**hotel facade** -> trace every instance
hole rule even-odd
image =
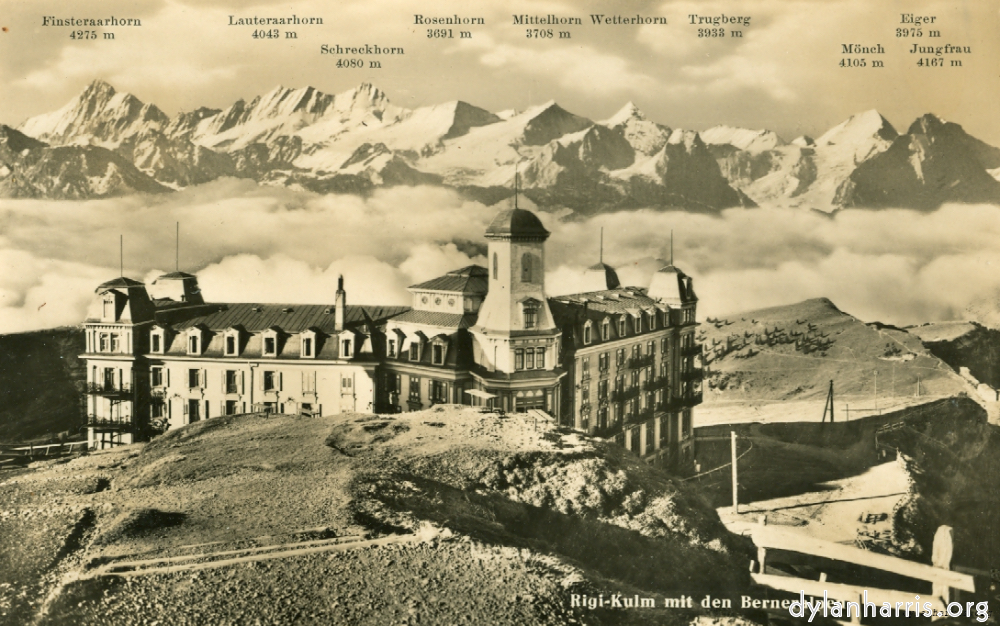
[[[87,378],[86,396],[88,437],[93,449],[142,441],[164,430],[219,416],[255,412],[315,415],[348,412],[390,413],[419,410],[446,403],[486,406],[507,411],[541,410],[562,426],[613,439],[650,462],[683,469],[693,461],[693,407],[701,401],[700,347],[694,341],[696,301],[691,278],[670,264],[656,273],[649,288],[621,287],[614,269],[600,262],[587,272],[593,291],[549,298],[545,286],[545,242],[549,234],[535,214],[515,207],[499,212],[487,229],[487,267],[472,265],[410,287],[412,307],[349,305],[342,277],[331,304],[205,303],[195,276],[177,271],[154,280],[152,298],[143,283],[123,277],[102,284],[96,291],[99,312],[85,322]]]

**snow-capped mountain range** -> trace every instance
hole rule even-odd
[[[902,136],[875,110],[855,115],[815,139],[801,137],[787,143],[772,131],[719,126],[702,131],[674,129],[650,120],[631,102],[605,121],[591,121],[550,102],[521,111],[490,112],[460,100],[411,110],[392,105],[385,93],[369,83],[333,96],[309,87],[301,89],[277,88],[248,102],[239,100],[224,110],[202,108],[173,116],[97,80],[61,109],[27,119],[16,130],[0,126],[0,196],[78,198],[169,191],[227,176],[249,177],[263,184],[286,185],[320,192],[366,193],[380,186],[427,184],[449,186],[470,197],[492,203],[511,195],[516,171],[524,193],[542,207],[568,207],[579,213],[648,206],[714,212],[730,207],[778,204],[830,211],[845,206],[905,206],[927,209],[946,201],[1000,202],[1000,151],[966,134],[959,126],[925,114]]]

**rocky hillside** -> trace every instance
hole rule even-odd
[[[716,319],[708,318],[699,332],[708,372],[705,381],[705,403],[816,401],[823,402],[833,379],[839,412],[845,402],[854,402],[856,407],[874,407],[876,372],[879,402],[883,408],[903,402],[915,401],[918,390],[922,397],[951,396],[970,390],[955,371],[926,348],[919,338],[895,327],[863,322],[839,309],[827,299],[812,299],[797,304],[745,312]],[[819,413],[808,417],[808,421],[821,419]]]
[[[241,623],[251,614],[265,623],[448,624],[488,622],[498,624],[686,624],[706,610],[663,609],[663,598],[710,591],[717,597],[735,597],[748,586],[749,544],[725,530],[715,512],[695,494],[660,471],[603,442],[560,433],[521,414],[501,419],[469,408],[441,405],[433,410],[390,417],[350,415],[322,418],[239,416],[216,418],[172,431],[154,441],[0,477],[0,519],[4,532],[0,552],[0,612],[9,620],[42,624]],[[652,597],[658,608],[580,610],[569,603],[571,593]]]
[[[292,185],[319,192],[367,193],[376,187],[423,184],[452,186],[472,198],[492,203],[511,195],[516,170],[522,173],[521,187],[540,206],[568,207],[583,215],[605,210],[651,206],[713,213],[728,207],[776,204],[831,211],[844,206],[933,208],[944,202],[1000,202],[1000,184],[993,176],[1000,168],[1000,150],[968,136],[960,127],[926,114],[902,136],[875,110],[860,113],[831,128],[816,140],[803,136],[787,144],[772,131],[717,126],[701,132],[670,127],[649,119],[631,102],[605,121],[592,121],[549,102],[520,111],[490,112],[460,100],[410,110],[394,105],[383,91],[368,83],[339,94],[326,94],[312,87],[296,89],[279,86],[265,94],[218,109],[201,108],[170,118],[155,106],[97,80],[61,109],[27,119],[18,130],[51,146],[100,147],[114,152],[145,176],[166,187],[179,188],[227,176],[248,177],[265,184]],[[0,189],[8,198],[30,195],[27,189],[16,186]],[[38,179],[36,172],[32,188],[58,186]],[[59,184],[67,185],[72,177],[64,174]],[[108,193],[128,193],[126,186]]]
[[[965,366],[977,380],[994,388],[1000,388],[1000,330],[991,329],[974,322],[927,324],[906,329],[911,333],[920,337],[929,350],[957,371]]]
[[[81,396],[86,378],[84,363],[76,357],[84,351],[84,335],[81,329],[66,328],[16,334],[0,335],[0,443],[53,438],[61,433],[65,436],[78,436],[83,423]]]

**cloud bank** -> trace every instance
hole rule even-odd
[[[119,275],[119,234],[124,236],[124,274],[148,282],[175,267],[175,222],[181,222],[180,269],[197,273],[205,296],[212,301],[332,303],[338,275],[344,275],[350,303],[409,304],[406,287],[471,263],[482,263],[483,232],[498,208],[467,201],[447,189],[424,187],[387,189],[366,198],[315,194],[280,188],[260,187],[249,181],[223,180],[161,197],[134,197],[84,202],[28,200],[0,200],[0,332],[15,332],[82,323],[99,283]],[[670,230],[674,230],[674,261],[695,279],[702,317],[825,297],[861,319],[903,324],[966,318],[968,307],[1000,291],[1000,206],[948,205],[935,212],[846,210],[834,215],[783,209],[726,210],[719,217],[647,210],[605,214],[583,221],[563,222],[548,214],[541,215],[552,234],[547,247],[547,289],[552,296],[584,289],[584,269],[597,261],[600,228],[604,228],[604,260],[617,267],[624,284],[646,287],[652,274],[670,255]]]

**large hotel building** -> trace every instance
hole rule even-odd
[[[700,348],[694,338],[697,299],[690,278],[671,264],[657,271],[648,289],[621,286],[614,269],[600,262],[586,273],[593,290],[575,295],[548,297],[545,288],[545,242],[549,234],[533,212],[517,208],[502,210],[486,229],[488,267],[473,265],[411,287],[412,307],[348,305],[342,278],[332,304],[205,303],[194,275],[174,271],[153,281],[157,297],[151,298],[144,284],[122,276],[97,288],[99,317],[86,320],[87,406],[90,447],[101,448],[143,440],[163,430],[222,415],[258,412],[316,415],[355,411],[385,413],[420,410],[443,403],[489,406],[506,411],[542,410],[564,426],[614,440],[650,462],[685,470],[693,459],[692,410],[701,400]]]

